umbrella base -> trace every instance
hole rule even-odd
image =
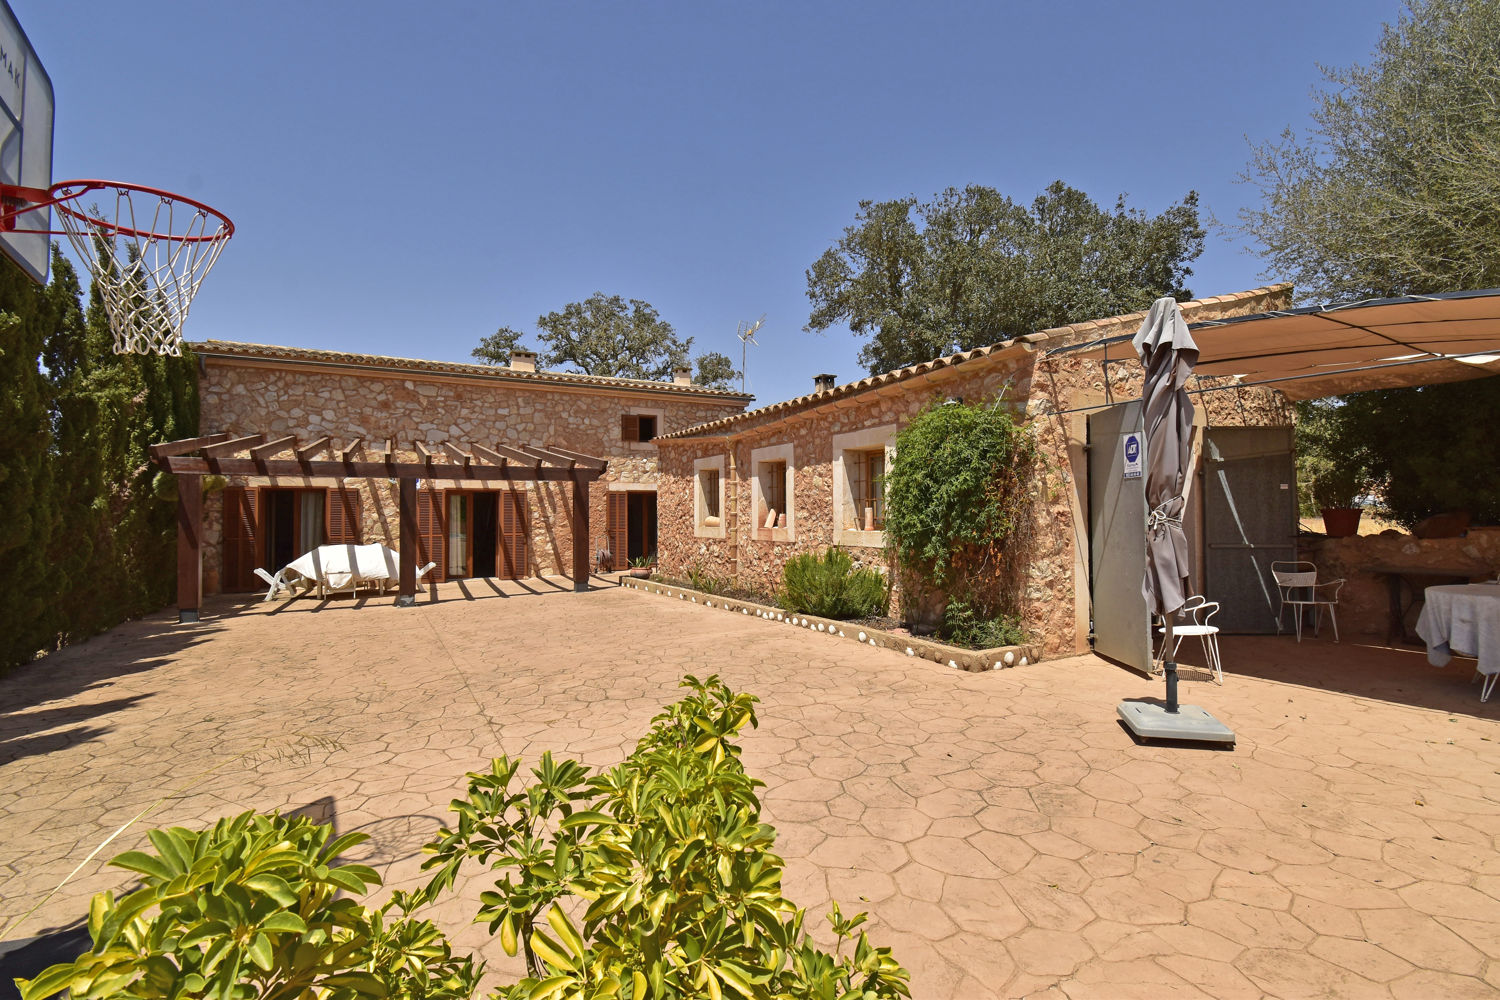
[[[1119,703],[1117,713],[1127,726],[1138,738],[1234,744],[1236,739],[1234,732],[1202,708],[1194,705],[1182,705],[1177,713],[1169,713],[1163,705],[1149,702],[1127,700]]]

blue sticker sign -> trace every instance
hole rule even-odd
[[[1125,461],[1123,479],[1129,479],[1141,478],[1143,471],[1143,456],[1142,435],[1136,431],[1125,435],[1123,441],[1124,459]]]

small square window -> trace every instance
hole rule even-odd
[[[785,486],[787,463],[783,461],[772,461],[761,464],[761,484],[764,509],[761,513],[761,523],[768,527],[778,526],[777,522],[770,520],[774,516],[784,519],[787,511]]]
[[[642,442],[647,442],[653,440],[656,436],[656,417],[651,415],[642,415],[638,416],[639,432],[638,440]]]
[[[642,443],[652,441],[658,434],[658,417],[654,414],[644,414],[628,413],[622,415],[621,436],[623,441],[631,443]]]

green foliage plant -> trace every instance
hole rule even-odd
[[[981,184],[945,190],[924,204],[914,198],[860,202],[852,225],[806,271],[807,294],[813,308],[805,330],[820,331],[843,324],[865,342],[858,358],[873,374],[1072,322],[1142,310],[1163,294],[1189,300],[1190,265],[1204,250],[1205,231],[1199,221],[1196,192],[1154,216],[1128,206],[1122,195],[1110,210],[1059,179],[1026,205]]]
[[[952,586],[961,569],[982,570],[1022,525],[1029,488],[1025,480],[1036,456],[1035,440],[1028,427],[1015,421],[1001,398],[978,403],[935,400],[897,434],[895,457],[886,476],[886,535],[900,566],[940,588]]]
[[[593,375],[659,381],[672,380],[677,369],[689,367],[693,337],[682,338],[649,302],[596,292],[583,302],[573,302],[537,318],[537,338],[543,345],[538,360],[542,368],[573,371]],[[471,355],[485,364],[507,365],[526,333],[504,325],[482,339]],[[727,389],[738,374],[728,356],[715,351],[698,356],[696,383],[709,388]]]
[[[74,999],[160,1000],[197,997],[237,1000],[316,997],[328,1000],[397,997],[455,1000],[471,996],[482,970],[467,958],[457,958],[434,924],[405,915],[410,898],[398,892],[384,907],[372,910],[339,892],[362,895],[381,882],[367,865],[337,863],[341,853],[367,838],[358,832],[334,838],[331,826],[302,817],[243,813],[199,833],[178,827],[148,833],[155,854],[131,850],[111,862],[141,876],[142,887],[118,899],[109,891],[94,896],[87,923],[93,946],[73,962],[51,966],[29,981],[17,980],[22,1000],[43,1000],[66,989]]]
[[[504,1000],[700,997],[773,998],[892,998],[909,996],[908,975],[885,948],[873,947],[858,929],[864,915],[845,919],[836,906],[830,916],[837,944],[832,954],[817,947],[804,930],[805,912],[782,896],[782,860],[772,852],[776,831],[761,821],[757,781],[744,771],[735,737],[757,723],[752,695],[732,692],[718,677],[688,678],[686,697],[664,710],[624,763],[591,777],[582,764],[543,755],[529,782],[517,781],[522,761],[506,757],[494,760],[489,771],[470,773],[467,794],[451,804],[457,820],[427,847],[434,876],[422,894],[431,899],[452,886],[465,864],[479,863],[496,875],[492,890],[483,892],[476,920],[486,922],[509,954],[524,954],[528,975],[495,994]]]
[[[1322,509],[1358,507],[1376,478],[1372,468],[1372,455],[1358,433],[1356,407],[1349,407],[1342,399],[1336,398],[1302,401],[1296,403],[1296,454],[1299,510],[1303,516],[1316,516]]]
[[[939,636],[951,644],[973,649],[984,649],[1025,644],[1027,640],[1018,615],[995,614],[976,599],[955,596],[947,601],[939,628]]]
[[[784,567],[780,602],[787,610],[835,619],[862,619],[885,614],[889,601],[889,587],[885,575],[872,567],[855,568],[852,557],[834,545],[820,553],[801,553],[788,560]]]

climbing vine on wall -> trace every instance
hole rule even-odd
[[[1027,426],[1017,422],[1001,397],[977,403],[938,400],[917,415],[897,436],[895,457],[886,478],[886,534],[901,567],[940,588],[951,588],[963,571],[983,564],[1004,547],[1021,525],[1030,494],[1026,479],[1036,457],[1035,437]]]

